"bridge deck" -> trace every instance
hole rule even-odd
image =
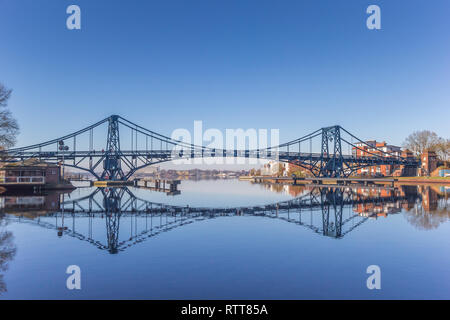
[[[164,192],[168,195],[177,195],[181,192],[177,190],[177,186],[182,181],[174,179],[152,178],[147,178],[135,180],[134,186],[140,188],[147,189],[160,192]]]

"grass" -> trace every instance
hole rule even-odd
[[[417,180],[415,181],[422,180],[426,181],[429,180],[433,180],[446,181],[450,181],[450,177],[429,177],[420,176],[416,177],[394,177],[400,181],[401,180]]]

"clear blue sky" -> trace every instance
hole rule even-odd
[[[119,114],[150,129],[169,135],[176,128],[192,129],[194,120],[203,120],[205,128],[279,128],[281,143],[324,126],[340,124],[363,139],[378,139],[399,145],[413,130],[430,129],[445,137],[450,137],[450,0],[431,1],[336,1],[314,0],[309,1],[213,0],[170,1],[34,0],[0,0],[0,81],[14,90],[9,106],[21,126],[18,146],[39,142],[71,132],[114,113]],[[82,12],[82,31],[71,31],[66,28],[66,7],[71,4],[80,5]],[[372,31],[366,28],[366,7],[374,3],[381,7],[382,30]]]

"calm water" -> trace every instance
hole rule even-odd
[[[169,196],[163,193],[134,188],[120,189],[80,188],[69,194],[4,194],[0,198],[0,297],[4,299],[127,299],[281,299],[332,298],[352,299],[367,298],[421,299],[425,298],[450,299],[450,213],[449,188],[439,186],[427,187],[408,186],[393,190],[369,189],[328,189],[262,185],[234,180],[181,181],[181,195]],[[66,267],[77,264],[81,269],[81,290],[67,290],[66,285]],[[381,269],[381,290],[368,290],[366,284],[368,265],[378,265]]]

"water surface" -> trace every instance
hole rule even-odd
[[[112,189],[80,188],[69,194],[5,194],[0,197],[1,216],[0,221],[0,297],[4,299],[314,299],[319,298],[366,299],[450,299],[450,228],[449,189],[441,186],[407,186],[396,190],[312,188],[264,185],[235,180],[181,181],[181,194],[174,196],[138,188]],[[67,290],[66,285],[66,267],[77,264],[81,270],[81,290]],[[369,290],[366,285],[368,265],[378,265],[381,269],[381,290]]]

